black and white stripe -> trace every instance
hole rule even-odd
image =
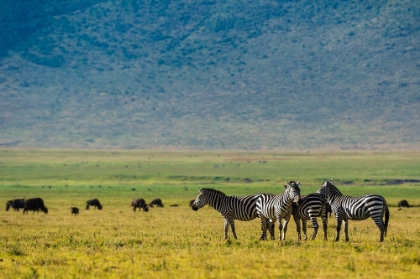
[[[228,227],[230,226],[234,237],[237,238],[234,221],[235,219],[243,221],[250,221],[258,217],[256,209],[256,201],[261,194],[258,194],[246,196],[228,196],[224,193],[218,190],[208,188],[199,189],[200,194],[198,196],[191,204],[192,209],[196,211],[207,204],[216,209],[224,219],[224,238],[227,239],[228,235]],[[274,224],[266,224],[269,228],[271,235],[274,235]]]
[[[313,193],[305,196],[301,196],[300,204],[293,203],[293,217],[297,227],[298,239],[301,240],[301,235],[300,220],[302,220],[302,225],[304,236],[307,241],[307,230],[306,226],[307,220],[310,220],[312,224],[313,230],[312,240],[314,240],[316,237],[319,226],[318,227],[317,217],[321,217],[323,224],[324,240],[327,240],[327,216],[326,203],[322,195],[318,193]]]
[[[370,194],[359,197],[353,197],[342,194],[335,185],[333,185],[332,181],[326,181],[318,191],[318,192],[325,197],[327,202],[331,205],[332,211],[335,216],[337,224],[337,230],[336,241],[338,241],[342,222],[344,222],[344,230],[347,242],[349,240],[348,233],[348,220],[364,220],[371,217],[380,230],[380,241],[382,242],[386,234],[389,220],[389,210],[386,201],[382,196],[375,194]],[[385,220],[382,219],[385,215]]]
[[[279,239],[285,240],[287,229],[287,225],[290,219],[292,212],[292,205],[293,201],[298,202],[299,204],[300,196],[300,190],[299,186],[300,182],[289,181],[285,186],[285,190],[283,194],[275,195],[271,195],[261,194],[257,201],[257,213],[261,220],[261,226],[262,234],[259,240],[266,240],[267,238],[266,234],[267,226],[267,222],[269,219],[278,221],[279,233]],[[284,224],[282,224],[282,219],[284,219]],[[270,239],[274,239],[273,235]]]

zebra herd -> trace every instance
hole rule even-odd
[[[199,195],[191,204],[192,209],[196,211],[207,204],[216,209],[224,219],[224,238],[228,239],[228,227],[230,227],[234,238],[237,239],[234,220],[250,221],[258,217],[261,221],[261,235],[260,240],[267,240],[266,231],[269,230],[271,239],[274,239],[274,222],[278,221],[279,235],[279,240],[285,240],[289,220],[292,215],[295,221],[299,241],[301,237],[300,220],[302,220],[304,237],[306,241],[306,221],[310,219],[313,229],[312,240],[316,237],[318,229],[317,217],[321,217],[323,225],[324,240],[327,240],[327,211],[329,207],[335,216],[337,233],[335,240],[338,242],[342,223],[344,223],[345,240],[349,242],[348,231],[348,220],[363,220],[372,218],[380,231],[380,241],[383,242],[389,222],[389,210],[385,200],[381,195],[371,194],[359,197],[353,197],[342,194],[330,179],[321,186],[317,192],[304,196],[300,196],[300,182],[291,181],[286,183],[284,193],[278,195],[268,194],[258,194],[246,196],[228,196],[218,190],[206,188],[199,189]]]

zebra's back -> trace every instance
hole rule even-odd
[[[254,219],[258,217],[257,210],[257,201],[261,194],[254,194],[256,195],[240,196],[230,196],[226,202],[227,206],[231,209],[229,211],[233,212],[234,218],[238,220],[245,221],[249,221]]]
[[[276,213],[277,205],[279,204],[280,200],[279,196],[269,195],[263,194],[258,197],[256,205],[256,210],[258,215],[263,216],[269,219],[275,219],[277,218]]]
[[[322,208],[326,205],[321,194],[317,193],[313,193],[302,197],[299,206],[296,206],[297,213],[298,213],[300,218],[307,220],[309,220],[311,216],[312,217],[321,217]]]
[[[378,216],[382,216],[386,203],[385,199],[381,196],[376,194],[369,194],[364,196],[358,197],[353,197],[345,195],[338,197],[331,203],[332,211],[336,214],[342,214],[345,219],[356,220],[364,220],[370,217]]]

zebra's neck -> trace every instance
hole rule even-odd
[[[225,195],[222,195],[218,193],[214,193],[214,194],[213,198],[209,200],[209,205],[216,209],[216,210],[220,211],[224,203],[224,199],[225,200],[229,198]]]
[[[327,199],[329,203],[338,197],[341,197],[342,195],[342,194],[335,186],[331,185],[327,186]]]
[[[289,192],[285,192],[282,196],[281,200],[282,202],[282,204],[288,205],[292,204],[293,200],[293,198],[290,198],[290,194]]]

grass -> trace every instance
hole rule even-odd
[[[405,198],[413,205],[420,205],[420,188],[415,181],[420,178],[415,171],[420,164],[417,153],[391,153],[355,152],[309,154],[305,153],[211,152],[180,151],[176,152],[142,151],[28,150],[2,149],[0,153],[0,198],[5,201],[12,198],[41,196],[49,210],[49,215],[0,211],[0,272],[4,277],[27,278],[193,278],[278,278],[310,276],[314,278],[365,278],[369,277],[390,278],[415,278],[420,269],[420,256],[419,252],[420,226],[417,221],[420,216],[419,207],[400,210],[396,207],[398,200]],[[335,220],[329,222],[327,243],[321,239],[322,229],[314,241],[298,242],[294,224],[290,223],[285,242],[258,240],[260,235],[259,221],[236,222],[238,239],[223,240],[223,221],[216,210],[207,206],[194,213],[188,206],[188,201],[196,197],[198,188],[209,187],[219,189],[230,195],[264,192],[279,192],[285,180],[301,180],[303,195],[315,191],[326,178],[334,178],[344,194],[355,195],[381,193],[388,201],[391,213],[390,226],[384,243],[379,243],[379,231],[372,220],[349,222],[350,242],[334,242]],[[165,208],[151,208],[149,212],[133,212],[130,206],[131,198],[143,197],[148,201],[159,196],[165,204]],[[84,210],[85,200],[98,197],[104,206],[103,210]],[[78,206],[81,210],[79,216],[71,216],[70,206]],[[394,185],[388,183],[396,180],[413,181]]]

